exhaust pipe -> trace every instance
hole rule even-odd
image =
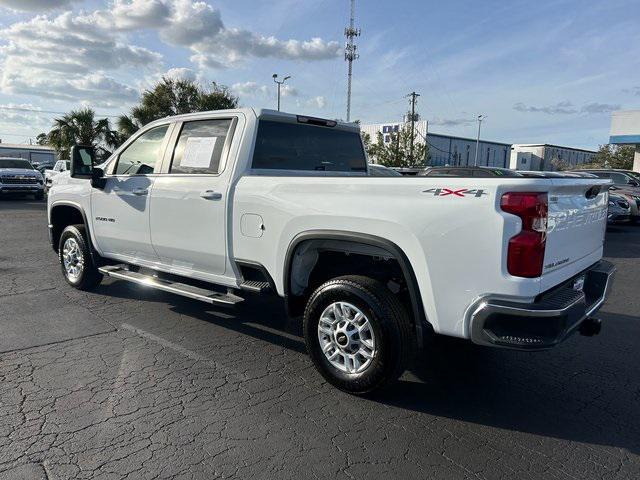
[[[597,318],[593,317],[587,317],[581,324],[579,328],[580,335],[592,337],[599,334],[601,330],[601,320]]]

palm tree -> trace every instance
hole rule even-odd
[[[212,82],[207,88],[192,80],[163,78],[150,89],[143,92],[139,104],[131,109],[130,115],[121,115],[117,121],[117,127],[122,139],[126,139],[147,123],[168,116],[202,111],[237,108],[239,99],[225,86]]]
[[[71,147],[75,145],[92,145],[96,146],[100,145],[108,147],[117,147],[121,142],[121,138],[117,131],[112,130],[108,118],[96,119],[94,110],[88,108],[78,110],[74,110],[66,114],[59,118],[55,118],[53,127],[47,136],[49,142],[58,152],[61,158],[68,158]]]

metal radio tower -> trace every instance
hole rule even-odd
[[[349,26],[345,28],[345,35],[347,39],[345,50],[345,59],[348,63],[348,78],[347,101],[347,106],[346,121],[350,122],[351,106],[352,72],[353,71],[352,66],[353,61],[360,57],[357,51],[357,47],[354,42],[355,37],[360,36],[361,32],[360,28],[355,28],[354,24],[355,6],[355,0],[350,0],[351,5]]]

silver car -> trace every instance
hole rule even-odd
[[[44,199],[44,179],[41,173],[35,170],[29,161],[21,158],[0,158],[0,194],[24,194],[33,195],[37,201]]]

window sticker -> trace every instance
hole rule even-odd
[[[216,143],[218,137],[189,137],[187,140],[182,160],[180,164],[181,167],[204,168],[209,168],[211,160]]]

